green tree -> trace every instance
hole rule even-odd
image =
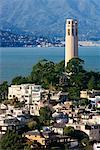
[[[26,77],[18,76],[13,79],[12,80],[12,84],[17,85],[28,83],[28,78]]]
[[[28,123],[28,126],[29,130],[35,130],[38,126],[36,121],[32,121]]]
[[[78,141],[82,141],[84,138],[85,140],[83,141],[86,141],[86,140],[89,141],[89,139],[88,135],[84,132],[79,130],[75,130],[74,127],[68,126],[69,127],[65,127],[64,130],[64,134],[68,136],[72,136],[70,137],[78,139]]]
[[[39,119],[40,117],[40,122],[44,124],[45,125],[50,125],[50,121],[52,116],[52,112],[50,108],[46,106],[47,107],[44,107],[40,108],[39,114],[40,112],[40,116]]]
[[[20,150],[18,149],[24,150],[24,145],[23,144],[21,135],[19,135],[14,131],[7,131],[5,135],[4,134],[0,141],[0,149],[3,150]]]
[[[84,72],[83,66],[84,62],[84,61],[79,58],[72,58],[68,63],[66,68],[66,72],[72,75],[75,74],[76,74],[80,72]]]
[[[74,132],[73,137],[77,139],[79,140],[77,141],[82,141],[83,139],[87,139],[89,142],[89,138],[88,135],[84,132],[80,130],[74,130]]]
[[[78,100],[80,97],[80,89],[74,86],[75,87],[70,87],[68,90],[68,98],[72,100]]]
[[[33,67],[30,78],[31,78],[31,81],[37,84],[43,84],[41,85],[45,88],[49,88],[48,87],[51,83],[54,84],[55,78],[54,68],[55,66],[53,62],[45,60],[42,60],[40,61],[35,65]]]
[[[69,127],[65,127],[64,130],[64,134],[68,136],[72,136],[74,133],[74,127],[68,126]]]
[[[5,81],[1,84],[0,85],[0,100],[2,101],[7,100],[8,94],[8,83],[9,82]]]
[[[87,106],[89,103],[88,99],[84,98],[82,98],[81,100],[80,98],[79,105],[82,106]]]
[[[88,89],[91,90],[95,88],[95,80],[94,76],[92,76],[89,81],[88,84]]]

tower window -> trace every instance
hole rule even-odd
[[[70,29],[68,29],[68,35],[70,35]]]
[[[74,37],[74,28],[72,28],[72,34]]]
[[[76,27],[76,37],[78,34],[77,28]]]
[[[70,21],[68,21],[68,24],[70,24]]]

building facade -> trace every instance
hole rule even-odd
[[[68,61],[69,63],[69,60],[75,57],[78,57],[78,22],[75,20],[71,19],[67,19],[66,24],[66,32],[65,47],[65,66],[66,68]]]
[[[8,90],[8,99],[14,99],[12,98],[17,97],[19,101],[24,101],[26,105],[27,104],[34,104],[35,102],[39,102],[41,98],[42,89],[40,85],[30,84],[23,84],[19,85],[11,85]]]

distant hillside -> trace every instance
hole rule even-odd
[[[62,38],[58,38],[54,37],[56,38],[53,37],[52,39],[52,37],[48,38],[50,37],[45,37],[41,36],[43,37],[29,35],[19,34],[15,34],[8,31],[4,31],[0,30],[0,47],[46,47],[57,46],[61,47],[64,46],[64,42]]]
[[[65,22],[66,18],[74,18],[78,19],[79,23],[79,37],[82,39],[99,38],[100,32],[100,0],[0,0],[0,25],[2,30],[8,30],[15,33],[31,33],[35,35],[52,35],[63,36],[64,34],[65,26]]]

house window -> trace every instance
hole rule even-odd
[[[68,29],[68,35],[70,35],[70,29]]]

